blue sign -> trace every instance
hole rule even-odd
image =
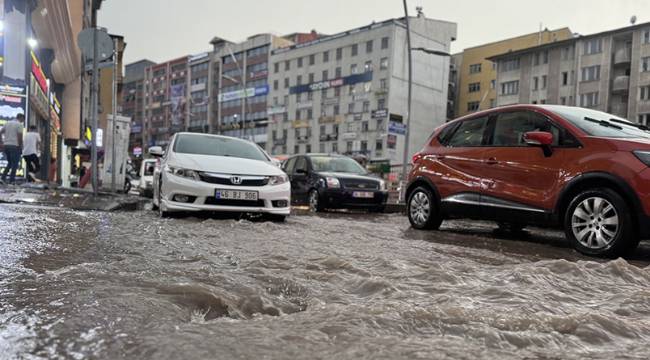
[[[269,90],[268,84],[253,88],[248,88],[244,90],[238,90],[230,92],[223,93],[219,95],[219,101],[222,102],[241,99],[241,98],[245,98],[264,95],[268,94]]]
[[[405,124],[391,121],[390,120],[388,128],[388,132],[392,134],[403,135],[407,134],[406,133],[406,126]]]
[[[294,86],[290,88],[290,94],[295,94],[299,93],[317,91],[319,90],[348,85],[352,85],[357,83],[368,82],[372,80],[373,74],[371,71],[360,74],[355,74],[340,78],[330,80],[326,80],[309,84],[301,85]]]

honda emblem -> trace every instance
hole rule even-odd
[[[234,185],[240,185],[242,182],[242,178],[239,176],[232,176],[230,179],[231,183]]]

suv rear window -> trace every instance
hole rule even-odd
[[[462,121],[448,141],[446,145],[452,147],[476,147],[482,145],[485,131],[488,121],[488,117],[480,117],[482,118],[471,119]]]

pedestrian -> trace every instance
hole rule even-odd
[[[0,131],[0,137],[4,134],[4,151],[8,164],[3,173],[1,181],[5,184],[8,173],[10,177],[8,181],[12,184],[15,184],[15,177],[20,161],[21,149],[23,145],[23,130],[24,114],[18,114],[15,119],[8,122],[5,125]]]
[[[38,149],[40,148],[41,138],[36,126],[31,125],[28,132],[24,136],[24,140],[23,157],[25,161],[27,166],[28,172],[26,177],[28,182],[35,182],[35,174],[40,170],[40,166],[38,154]]]

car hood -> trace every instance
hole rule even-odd
[[[376,177],[369,175],[361,175],[349,173],[333,172],[318,172],[319,175],[326,177],[333,177],[341,179],[349,179],[370,180],[379,181],[380,179]]]
[[[196,171],[229,174],[244,175],[275,176],[284,174],[281,169],[268,162],[235,157],[231,157],[204,155],[189,154],[171,153],[168,162],[169,166],[175,166]]]

